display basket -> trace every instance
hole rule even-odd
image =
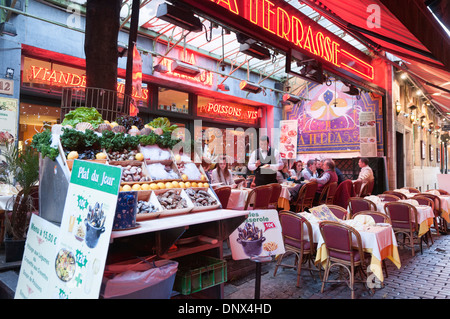
[[[193,202],[194,207],[192,210],[192,212],[199,212],[204,211],[217,209],[221,207],[221,204],[215,193],[209,188],[205,188],[193,187],[195,188],[190,188],[196,191],[201,190],[202,190],[206,191],[209,195],[210,196],[216,200],[217,204],[205,206],[197,206],[191,197],[191,201]]]
[[[158,210],[157,212],[141,213],[137,213],[136,216],[136,220],[137,222],[141,221],[150,220],[158,218],[163,210],[163,209],[156,197],[154,191],[151,191],[148,190],[144,191],[138,191],[138,201],[144,201],[154,205]]]
[[[188,196],[183,189],[178,189],[172,188],[174,189],[166,189],[154,190],[154,193],[158,199],[158,194],[159,195],[161,195],[169,191],[174,191],[178,193],[182,198],[186,200],[187,206],[186,208],[176,209],[167,209],[162,205],[160,201],[157,199],[162,208],[162,210],[159,216],[160,218],[164,217],[180,215],[187,214],[191,212],[194,207],[194,205]]]
[[[222,284],[227,281],[227,265],[226,261],[212,257],[199,255],[190,255],[177,259],[179,266],[176,276],[174,286],[174,290],[184,295],[188,295],[216,285]]]

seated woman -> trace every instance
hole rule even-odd
[[[276,173],[277,175],[277,182],[281,184],[290,180],[291,176],[287,162],[284,162],[284,164],[283,168]]]
[[[225,157],[224,157],[219,160],[219,161],[215,169],[212,171],[211,176],[211,182],[212,184],[219,183],[223,183],[223,185],[229,186],[233,188],[237,187],[237,186],[233,179],[231,170],[229,169],[228,164]]]
[[[291,171],[291,179],[296,182],[299,183],[299,182],[304,180],[303,173],[302,175],[303,166],[303,162],[300,160],[296,162],[295,161],[291,168],[290,173]]]

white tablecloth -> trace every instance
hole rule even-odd
[[[232,189],[231,192],[227,207],[227,209],[242,210],[244,209],[247,198],[251,190],[246,188],[244,189]]]
[[[15,195],[0,195],[0,210],[3,210],[12,209],[13,202]]]

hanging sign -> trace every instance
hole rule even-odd
[[[283,0],[232,0],[228,1],[218,0],[181,0],[230,26],[247,34],[255,39],[284,51],[289,49],[298,51],[325,64],[350,73],[368,80],[374,80],[374,69],[371,64],[371,58],[325,28]]]
[[[281,225],[279,221],[277,210],[254,210],[249,212],[248,217],[230,236],[230,246],[233,260],[250,259],[255,259],[263,257],[271,257],[285,252],[281,229]]]
[[[280,123],[281,132],[280,135],[280,145],[279,149],[280,155],[282,159],[296,159],[297,152],[298,124],[297,120],[281,120]]]

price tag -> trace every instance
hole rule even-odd
[[[14,91],[14,82],[13,80],[5,79],[0,79],[0,94],[11,95],[13,95]]]

